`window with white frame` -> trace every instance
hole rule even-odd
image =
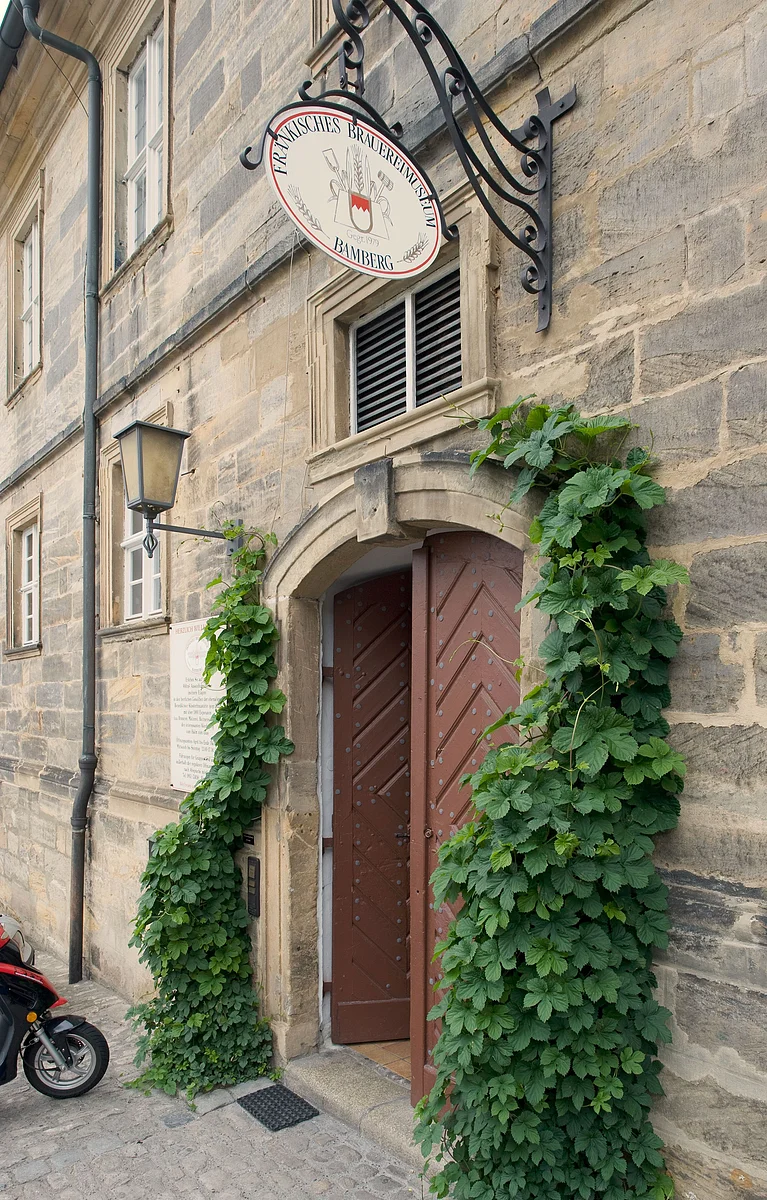
[[[359,320],[351,329],[351,432],[360,432],[427,403],[462,387],[462,371],[460,271],[454,266],[379,311]]]
[[[40,263],[40,224],[39,211],[37,205],[21,226],[14,239],[13,335],[12,374],[11,389],[19,385],[39,365],[41,353],[40,334],[41,316],[40,293],[41,274]]]
[[[155,549],[153,557],[149,558],[143,545],[144,529],[142,514],[125,507],[125,536],[121,544],[123,555],[124,605],[124,620],[129,621],[162,613],[162,578],[160,545]]]
[[[28,654],[40,652],[41,632],[40,608],[41,604],[40,534],[42,521],[42,496],[38,495],[6,518],[6,577],[7,581],[6,604],[7,640],[6,653]]]
[[[34,369],[40,358],[40,260],[39,221],[36,215],[22,244],[21,260],[22,270],[22,307],[20,315],[22,330],[22,370],[25,377]]]
[[[163,159],[164,115],[164,30],[161,22],[149,36],[129,72],[128,81],[128,144],[126,181],[127,185],[128,255],[133,254],[160,220],[164,210],[164,166]]]
[[[39,527],[35,522],[23,529],[20,534],[20,580],[19,589],[20,611],[20,645],[24,647],[37,645],[40,639],[39,620]]]

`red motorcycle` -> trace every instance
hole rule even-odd
[[[109,1062],[109,1047],[102,1033],[82,1017],[69,1014],[52,1016],[51,1011],[66,1003],[43,974],[34,967],[34,950],[26,941],[20,926],[12,917],[0,915],[0,1086],[16,1078],[19,1054],[28,1081],[39,1092],[56,1099],[80,1096],[89,1091],[102,1079]]]

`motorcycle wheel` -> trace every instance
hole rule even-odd
[[[33,1088],[50,1098],[61,1099],[80,1096],[91,1090],[103,1077],[109,1062],[109,1049],[107,1041],[99,1030],[87,1022],[65,1035],[72,1060],[72,1066],[63,1069],[58,1066],[44,1045],[36,1039],[25,1048],[23,1056],[23,1068],[27,1079]]]

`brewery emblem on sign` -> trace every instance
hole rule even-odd
[[[410,279],[430,267],[439,250],[441,238],[440,209],[426,177],[400,148],[372,125],[350,113],[306,106],[285,111],[271,128],[267,156],[268,172],[281,202],[292,219],[313,243],[344,265],[373,276]]]

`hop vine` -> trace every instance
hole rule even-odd
[[[595,448],[602,437],[625,441],[631,423],[623,416],[584,418],[571,407],[523,406],[522,400],[482,422],[489,444],[472,455],[472,472],[491,458],[519,471],[509,503],[517,503],[534,485],[549,492],[529,533],[543,560],[538,583],[521,604],[532,603],[550,618],[550,629],[539,649],[546,678],[488,732],[503,732],[476,772],[463,781],[471,787],[475,816],[443,846],[432,881],[435,904],[463,902],[435,956],[441,958],[441,997],[429,1017],[443,1022],[435,1053],[436,1085],[418,1107],[416,1137],[440,1165],[430,1185],[437,1196],[478,1200],[665,1200],[675,1190],[648,1115],[654,1097],[660,1094],[658,1044],[670,1040],[667,1011],[656,1002],[651,953],[668,945],[667,889],[652,865],[653,838],[677,823],[686,766],[667,741],[668,669],[683,634],[666,612],[666,587],[687,582],[684,568],[667,561],[651,561],[646,548],[646,512],[665,501],[665,491],[649,477],[650,453],[639,448],[605,462]]]
[[[153,975],[157,995],[129,1011],[135,1025],[143,1028],[136,1064],[149,1062],[133,1085],[146,1090],[156,1086],[171,1094],[183,1089],[189,1095],[249,1079],[269,1071],[273,1041],[268,1023],[260,1017],[250,961],[249,918],[242,898],[241,875],[232,855],[243,843],[243,832],[259,815],[271,777],[271,768],[294,749],[281,727],[272,723],[273,716],[282,712],[287,698],[271,685],[276,676],[275,650],[279,635],[270,610],[259,602],[266,544],[274,538],[254,535],[232,556],[233,580],[219,593],[203,635],[209,643],[204,670],[206,683],[219,672],[226,688],[214,714],[214,764],[180,807],[180,819],[157,832],[152,853],[141,880],[142,890],[132,943]],[[226,535],[234,539],[243,531],[231,527]]]

